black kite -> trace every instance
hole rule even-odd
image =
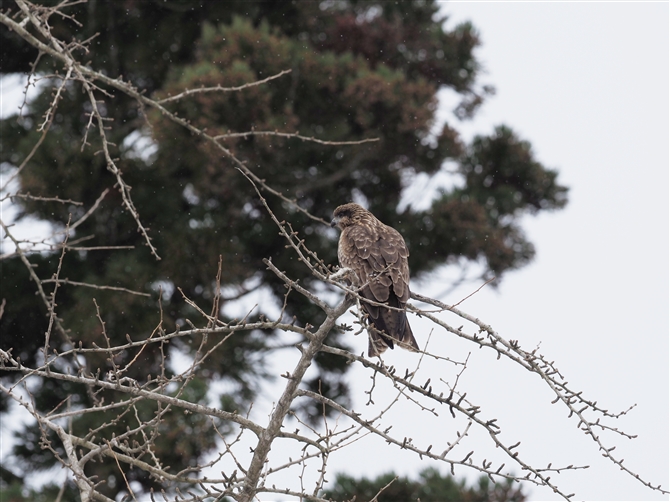
[[[367,315],[370,333],[368,355],[372,357],[381,354],[388,348],[394,349],[394,343],[408,350],[417,351],[419,347],[414,337],[404,309],[410,296],[408,257],[409,253],[403,238],[398,231],[382,223],[370,212],[358,204],[350,203],[336,207],[331,225],[341,228],[338,250],[338,256],[341,267],[352,271],[352,279],[362,298],[394,308],[390,309],[362,301],[362,307]]]

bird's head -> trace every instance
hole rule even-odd
[[[368,211],[361,206],[355,203],[349,203],[337,207],[333,213],[333,218],[330,224],[333,227],[338,227],[342,230],[352,225],[362,222],[369,213]]]

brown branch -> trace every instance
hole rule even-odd
[[[73,201],[69,199],[61,199],[57,197],[48,197],[34,196],[29,193],[25,194],[17,193],[16,194],[8,195],[10,199],[16,198],[20,198],[28,200],[42,201],[47,202],[56,202],[64,204],[70,204],[80,206],[84,204],[81,202]]]
[[[155,101],[159,104],[162,104],[178,100],[196,94],[212,92],[232,92],[241,91],[248,88],[264,84],[287,74],[291,73],[291,69],[287,70],[284,70],[267,78],[234,87],[222,87],[219,85],[212,87],[203,87],[196,89],[188,89],[177,95]]]
[[[238,500],[240,502],[250,502],[255,498],[259,478],[272,444],[280,432],[285,418],[289,412],[292,403],[299,391],[298,387],[316,355],[321,348],[324,339],[335,325],[336,321],[352,304],[351,300],[346,298],[334,309],[328,308],[326,318],[314,334],[307,347],[302,347],[300,359],[291,374],[287,376],[288,382],[271,415],[268,425],[260,436],[250,463],[245,481]]]
[[[288,133],[276,131],[247,131],[249,132],[235,133],[231,133],[214,136],[213,139],[216,140],[234,138],[245,138],[251,136],[272,136],[288,138],[295,138],[304,141],[312,142],[324,145],[335,146],[345,146],[358,145],[366,143],[379,141],[379,138],[371,138],[355,141],[333,141],[323,140],[313,137],[305,136],[298,133]]]
[[[147,297],[151,297],[152,294],[144,293],[121,287],[98,285],[93,284],[73,281],[66,278],[64,279],[49,279],[40,281],[44,284],[47,283],[52,283],[86,287],[101,290],[108,290],[119,291],[141,296]],[[68,247],[64,247],[65,250]]]
[[[459,305],[469,298],[476,294],[477,293],[483,288],[487,285],[492,282],[496,279],[496,277],[492,277],[481,285],[481,286],[467,296],[461,299],[460,301],[453,305],[451,305],[451,308],[457,307]]]

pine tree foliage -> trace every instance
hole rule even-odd
[[[125,1],[72,3],[65,16],[52,16],[53,34],[63,40],[91,41],[86,63],[112,78],[122,78],[186,122],[215,138],[282,197],[263,194],[270,210],[297,230],[307,246],[328,264],[336,263],[336,234],[325,225],[335,206],[353,199],[364,201],[378,217],[401,231],[410,249],[410,268],[417,277],[464,258],[482,265],[484,274],[498,277],[529,262],[535,253],[518,222],[523,215],[565,207],[568,189],[558,183],[557,172],[539,163],[530,144],[505,125],[466,144],[459,135],[458,122],[472,117],[493,88],[480,83],[481,67],[473,52],[480,42],[476,30],[469,22],[447,29],[436,2],[310,1],[205,2],[193,0],[145,2]],[[60,228],[98,207],[70,237],[101,249],[32,254],[29,261],[42,278],[61,270],[68,281],[58,290],[58,315],[72,342],[90,347],[124,343],[129,332],[152,336],[158,323],[167,331],[188,325],[198,308],[207,310],[220,289],[213,277],[221,256],[224,313],[227,303],[261,290],[271,291],[272,305],[261,305],[248,315],[247,322],[262,321],[270,310],[280,308],[300,326],[319,325],[325,314],[300,294],[286,297],[286,284],[263,264],[266,258],[301,284],[316,288],[317,279],[285,248],[286,243],[251,184],[213,144],[130,97],[101,83],[100,93],[111,97],[100,105],[113,155],[160,260],[149,250],[101,151],[101,139],[88,131],[92,105],[75,79],[64,85],[49,133],[41,140],[40,125],[54,98],[54,88],[45,84],[19,114],[0,120],[2,176],[12,176],[27,158],[29,164],[17,175],[21,193],[31,196],[13,199],[23,217],[36,217]],[[228,390],[215,397],[223,411],[246,410],[266,377],[267,358],[283,343],[273,329],[245,331],[230,340],[227,351],[214,352],[178,396],[193,403],[208,403],[210,382],[224,381]],[[156,432],[157,455],[174,468],[194,465],[215,448],[217,432],[226,433],[226,420],[212,421],[145,401],[137,405],[137,417],[85,413],[72,422],[74,432],[83,436],[105,425],[105,434],[122,434],[130,422],[160,415],[166,430]],[[0,322],[0,347],[30,365],[39,363],[51,321],[19,256],[9,254],[2,259],[2,293],[8,300]],[[135,363],[124,376],[139,382],[175,372],[164,356],[213,347],[213,340],[197,338],[124,351],[112,364]],[[2,73],[31,72],[36,77],[63,73],[61,62],[43,55],[4,25],[0,25]],[[79,384],[46,379],[32,390],[37,410],[57,409],[62,403],[83,408],[120,397],[110,388],[93,395]],[[315,359],[319,372],[305,387],[343,405],[349,402],[346,359],[322,352]],[[22,429],[14,454],[24,470],[46,469],[56,464],[56,456],[39,447],[42,432],[35,423]],[[453,186],[436,192],[424,209],[400,204],[408,186],[420,176],[451,178]],[[436,123],[437,91],[448,87],[461,99],[448,123]],[[130,468],[125,476],[148,490],[159,486],[146,472]],[[99,479],[110,480],[118,466],[108,461],[89,465]],[[111,370],[107,355],[91,353],[84,367]],[[72,283],[100,284],[141,293],[134,294],[74,287]],[[329,345],[349,348],[341,329],[333,329],[328,336]],[[322,406],[313,404],[298,410],[308,420],[319,420]],[[21,13],[15,1],[2,0],[3,13]],[[196,92],[175,100],[182,91],[212,87],[217,92]],[[63,351],[69,344],[60,338],[53,341]],[[117,490],[109,485],[101,491],[111,497]],[[45,0],[36,4],[52,8],[58,2]],[[71,203],[39,200],[56,196]],[[13,382],[16,375],[5,373],[2,380]],[[2,413],[9,407],[3,396]]]
[[[464,480],[458,481],[450,475],[443,475],[437,470],[433,468],[428,468],[419,473],[418,479],[414,480],[391,473],[382,474],[373,479],[369,479],[365,477],[357,478],[347,475],[341,474],[336,477],[332,488],[325,491],[324,496],[336,502],[342,502],[354,500],[366,501],[375,499],[379,502],[408,502],[412,501],[429,502],[524,502],[528,499],[523,493],[520,487],[516,486],[510,481],[492,484],[486,476],[480,478],[477,483],[469,487]]]

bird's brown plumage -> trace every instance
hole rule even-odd
[[[340,265],[353,271],[355,284],[363,298],[392,307],[399,310],[386,308],[363,301],[362,306],[368,317],[370,337],[368,355],[372,357],[394,347],[394,342],[407,350],[419,350],[404,309],[410,296],[408,257],[409,253],[403,238],[397,230],[382,223],[371,213],[358,204],[350,203],[335,208],[331,225],[341,228],[338,250]]]

